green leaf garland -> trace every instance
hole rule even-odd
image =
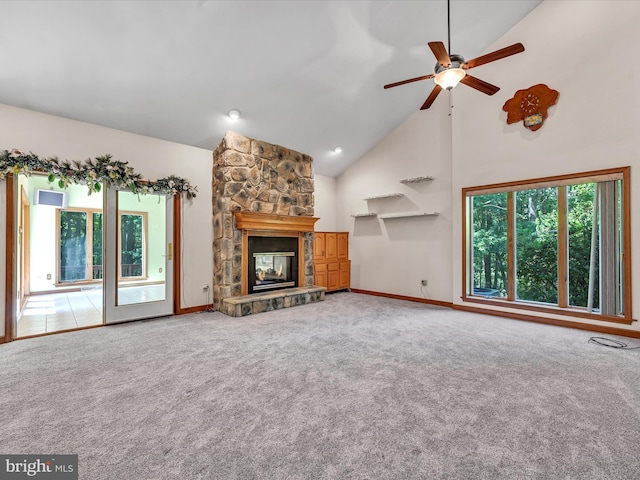
[[[97,157],[93,160],[88,159],[84,162],[63,160],[54,157],[43,159],[32,153],[25,153],[15,149],[10,151],[4,150],[0,152],[0,180],[4,180],[8,174],[23,174],[30,175],[36,172],[46,173],[49,183],[57,181],[59,188],[66,188],[70,183],[87,185],[90,194],[94,192],[100,192],[102,183],[128,189],[137,194],[159,193],[168,195],[185,194],[188,199],[196,197],[197,187],[190,184],[188,180],[173,175],[154,181],[143,180],[140,174],[136,173],[132,167],[128,166],[128,162],[113,160],[110,154]]]

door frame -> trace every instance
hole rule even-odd
[[[7,174],[5,181],[6,192],[5,227],[5,324],[5,334],[0,339],[4,338],[4,344],[14,340],[17,329],[16,307],[17,301],[17,263],[21,260],[16,258],[17,222],[18,207],[17,194],[17,182],[14,174]],[[173,195],[173,202],[173,295],[173,315],[191,312],[192,309],[182,309],[180,305],[181,291],[181,229],[181,216],[182,200],[181,195]],[[75,330],[100,327],[108,324],[88,327],[80,327]],[[58,332],[39,334],[35,336],[51,335]]]
[[[20,223],[21,231],[19,232],[20,242],[20,257],[19,261],[20,267],[20,309],[23,310],[27,296],[30,295],[30,206],[28,195],[25,190],[23,185],[20,190],[21,199],[20,206],[21,211],[20,218]]]
[[[15,314],[17,286],[14,282],[16,275],[15,258],[16,254],[15,243],[17,231],[16,233],[17,206],[15,199],[15,193],[17,183],[13,174],[8,174],[5,179],[6,195],[5,228],[5,304],[5,329],[4,342],[6,343],[13,340],[15,335],[16,316]]]

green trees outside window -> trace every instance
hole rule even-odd
[[[58,218],[59,232],[59,256],[58,279],[59,283],[72,282],[83,282],[103,279],[103,214],[97,211],[73,209],[75,210],[60,210]],[[146,276],[145,252],[145,215],[138,213],[121,213],[120,218],[120,277],[124,279],[131,278],[142,278]]]
[[[70,282],[82,280],[86,280],[88,271],[87,250],[87,213],[76,211],[60,211],[59,260],[59,282]]]
[[[92,240],[92,279],[97,280],[103,278],[103,214],[94,212],[92,214],[92,229],[93,233]]]
[[[120,215],[120,244],[121,254],[120,258],[121,278],[141,277],[145,276],[144,251],[144,217],[140,214],[123,214]]]
[[[591,248],[593,229],[593,216],[596,187],[595,183],[568,186],[567,194],[568,208],[567,216],[568,224],[568,280],[569,305],[581,307],[587,307],[588,300],[589,272]],[[594,272],[594,308],[599,309],[600,268],[596,268]],[[600,229],[595,230],[595,263],[599,265]]]
[[[558,257],[558,188],[549,187],[515,192],[516,257],[516,294],[518,299],[529,301],[556,304],[558,300],[558,277],[557,273]]]
[[[59,235],[58,242],[59,246],[58,279],[60,283],[102,279],[102,213],[89,210],[60,210],[58,217]]]
[[[472,197],[473,215],[473,283],[474,293],[488,296],[507,297],[507,193],[502,193],[481,195]]]

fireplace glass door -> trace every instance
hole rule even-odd
[[[255,269],[255,282],[253,290],[258,291],[276,288],[291,287],[295,286],[295,282],[292,278],[292,261],[295,257],[295,252],[261,252],[253,254]]]
[[[249,244],[248,281],[249,293],[253,293],[284,288],[296,287],[298,278],[298,247],[296,238],[282,237],[249,237]]]

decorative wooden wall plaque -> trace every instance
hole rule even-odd
[[[549,107],[556,104],[559,95],[558,91],[550,89],[546,84],[538,84],[526,89],[518,90],[513,97],[506,102],[503,106],[503,110],[507,113],[507,124],[511,124],[522,120],[525,127],[533,131],[539,129],[547,117],[547,111]]]

